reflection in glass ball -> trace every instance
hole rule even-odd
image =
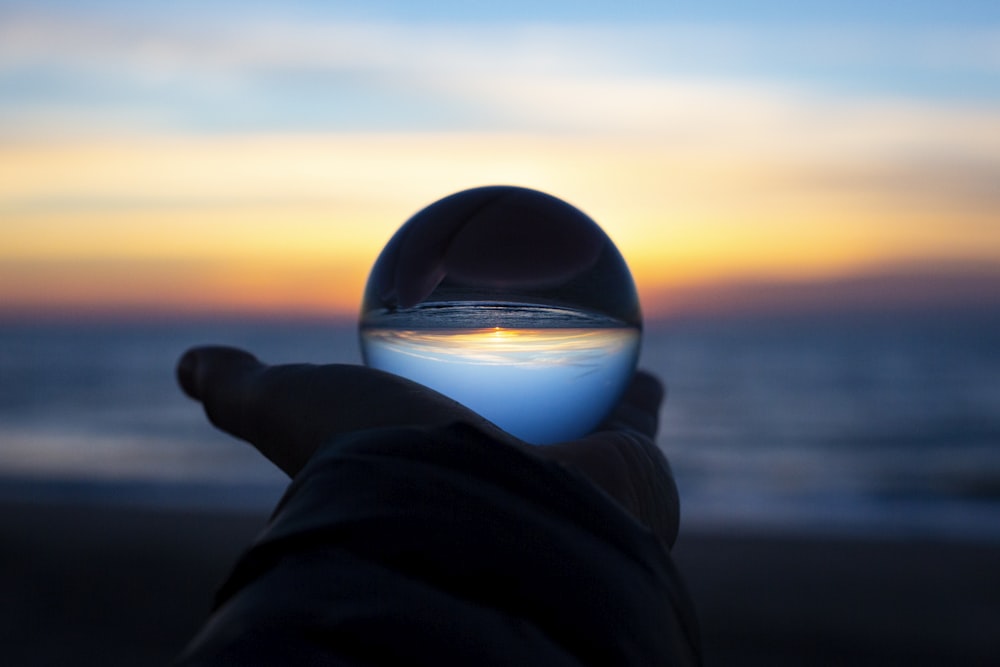
[[[531,189],[496,186],[463,191],[445,198],[418,212],[398,230],[377,259],[364,294],[360,325],[362,355],[367,365],[412,379],[457,400],[514,435],[534,444],[547,444],[581,437],[596,428],[618,401],[635,368],[641,339],[641,315],[634,283],[625,262],[606,234],[585,214],[561,200]]]

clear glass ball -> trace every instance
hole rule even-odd
[[[392,237],[374,264],[364,295],[360,323],[361,352],[366,365],[409,378],[457,400],[510,433],[532,444],[547,444],[578,438],[594,430],[615,406],[634,372],[640,347],[642,320],[634,281],[618,249],[594,221],[568,203],[539,191],[509,186],[491,186],[462,191],[438,201],[416,213]]]

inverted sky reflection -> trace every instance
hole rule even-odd
[[[638,356],[640,332],[633,328],[512,329],[496,327],[475,329],[429,330],[366,329],[362,331],[363,354],[368,365],[415,380],[459,401],[516,436],[538,445],[577,438],[595,429],[614,406],[632,374]]]

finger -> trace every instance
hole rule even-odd
[[[292,477],[298,472],[322,443],[337,435],[375,427],[441,425],[454,421],[465,421],[503,438],[512,439],[480,416],[453,400],[405,378],[366,367],[350,365],[312,365],[306,364],[266,366],[246,352],[225,347],[204,347],[190,350],[178,363],[178,378],[186,393],[202,402],[209,420],[219,428],[254,445],[260,452]]]
[[[191,349],[182,356],[177,367],[178,381],[185,393],[202,403],[206,414],[213,425],[230,434],[249,442],[287,473],[294,476],[318,444],[318,437],[314,422],[308,418],[313,405],[300,405],[296,382],[309,374],[312,367],[306,365],[270,367],[262,363],[249,353],[235,348],[210,346]]]
[[[629,484],[627,494],[633,515],[643,524],[650,528],[668,551],[673,547],[679,530],[680,512],[679,495],[669,462],[654,441],[633,433],[617,432],[590,436],[596,446],[613,451],[621,458]]]
[[[672,472],[666,458],[653,441],[637,433],[626,431],[605,431],[592,434],[581,440],[536,448],[537,455],[555,461],[577,471],[619,503],[627,512],[652,531],[667,550],[671,549],[677,537],[680,515],[679,498]]]
[[[239,437],[243,437],[244,403],[246,389],[252,377],[263,369],[264,365],[251,354],[235,348],[216,346],[207,346],[189,349],[179,360],[176,373],[179,385],[188,396],[202,403],[209,418],[217,427]]]
[[[665,387],[655,375],[639,368],[635,373],[623,397],[623,401],[634,406],[638,409],[648,412],[654,413],[658,411],[666,393]]]
[[[646,371],[637,370],[615,409],[598,430],[628,430],[635,431],[649,438],[655,438],[658,428],[660,408],[666,394],[665,388],[659,379]]]
[[[660,408],[666,392],[661,382],[652,374],[640,370],[635,373],[618,406],[598,431],[580,440],[536,448],[537,454],[577,470],[614,499],[627,511],[654,533],[666,549],[670,549],[675,541],[679,525],[679,497],[669,464],[655,442]]]

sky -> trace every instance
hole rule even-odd
[[[394,230],[421,207],[457,190],[494,183],[533,187],[563,198],[591,215],[616,242],[634,272],[647,316],[778,307],[801,308],[821,297],[831,303],[897,304],[1000,301],[1000,10],[995,2],[504,2],[146,2],[0,2],[0,314],[256,313],[354,316],[370,266]]]

